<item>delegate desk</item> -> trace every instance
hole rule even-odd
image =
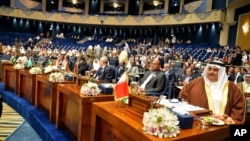
[[[19,70],[18,77],[18,86],[17,93],[19,96],[24,98],[31,102],[34,106],[35,102],[35,82],[36,74],[31,74],[30,75],[29,70],[25,69],[21,70]]]
[[[49,81],[49,75],[36,75],[35,81],[35,107],[40,108],[44,110],[49,114],[49,118],[51,122],[55,122],[56,117],[56,105],[57,101],[56,97],[57,89],[57,84],[68,83],[69,83],[72,85],[76,84],[75,83],[75,81],[66,81],[66,80],[62,82],[53,82]]]
[[[142,129],[143,126],[142,121],[142,117],[137,115],[133,113],[128,111],[128,106],[119,107],[116,102],[102,102],[98,103],[93,103],[92,111],[91,128],[91,141],[106,141],[115,139],[121,141],[141,141],[139,140],[148,141],[164,140],[167,141],[171,140],[178,141],[202,141],[206,140],[213,141],[225,141],[225,138],[229,138],[229,126],[225,125],[226,126],[212,126],[208,129],[202,129],[198,121],[194,120],[193,128],[180,130],[180,134],[176,137],[170,138],[159,138],[145,133]]]
[[[69,131],[77,141],[90,141],[91,116],[92,102],[109,101],[113,101],[114,99],[114,95],[107,95],[101,94],[97,96],[81,96],[80,93],[81,86],[77,85],[62,84],[58,84],[57,89],[57,96],[56,117],[56,128],[63,128]]]
[[[76,81],[77,86],[78,85],[82,85],[86,83],[88,83],[89,79],[84,76],[77,76]]]
[[[3,78],[4,86],[6,90],[9,90],[17,94],[18,84],[18,74],[19,70],[18,69],[14,69],[14,67],[12,63],[10,62],[4,62],[3,65]]]

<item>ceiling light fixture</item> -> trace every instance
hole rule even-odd
[[[159,1],[154,0],[153,3],[154,6],[158,6],[159,5]]]
[[[77,0],[72,0],[73,5],[74,4],[77,4]]]
[[[119,4],[114,2],[113,5],[114,8],[118,8],[119,6]]]

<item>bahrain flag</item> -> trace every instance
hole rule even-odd
[[[122,74],[122,75],[121,77],[115,86],[115,100],[116,100],[127,97],[129,93],[128,79],[128,75],[126,71]]]

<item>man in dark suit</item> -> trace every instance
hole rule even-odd
[[[165,62],[163,70],[168,77],[170,82],[171,80],[172,82],[176,81],[176,76],[174,70],[171,65],[170,66],[167,62],[166,64]]]
[[[109,60],[109,65],[115,67],[117,67],[119,65],[119,61],[116,51],[114,51],[113,50],[112,55]]]
[[[119,65],[115,68],[115,78],[118,82],[119,79],[125,71],[125,62],[123,61],[119,61]]]
[[[233,73],[230,75],[228,80],[232,81],[236,84],[240,82],[243,82],[244,80],[243,76],[240,71],[240,67],[235,67],[234,69],[234,73]]]
[[[88,65],[86,61],[84,56],[80,56],[79,55],[80,59],[78,66],[78,74],[81,74],[83,77],[85,74],[85,73],[88,69]]]
[[[160,70],[162,62],[161,61],[159,58],[155,58],[152,62],[150,67],[150,71],[147,71],[144,75],[139,81],[139,92],[142,93],[150,94],[151,93],[159,93],[163,92],[165,87],[166,79],[164,72]]]
[[[230,63],[232,65],[237,66],[241,66],[242,64],[242,54],[239,48],[235,50],[237,51],[235,52],[233,57]]]
[[[185,86],[198,76],[194,75],[191,67],[188,68],[187,67],[184,74],[179,74],[177,77],[178,81],[177,79],[177,85],[180,86]],[[176,98],[178,97],[180,90],[179,88],[175,87],[173,87],[173,97]]]
[[[112,83],[112,79],[114,78],[114,69],[110,66],[107,65],[108,59],[106,56],[102,56],[104,57],[101,57],[99,62],[100,64],[100,66],[95,76],[95,82],[98,83]]]
[[[185,86],[186,85],[191,81],[197,77],[192,73],[192,69],[190,68],[186,68],[185,73],[185,74],[179,76],[178,80],[178,84],[181,86]]]

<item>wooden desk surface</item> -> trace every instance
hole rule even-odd
[[[22,97],[26,99],[32,103],[34,106],[35,102],[35,81],[36,75],[34,74],[30,74],[29,70],[27,69],[22,69],[24,70],[19,70],[18,77],[18,87],[17,94]]]
[[[48,112],[49,116],[51,122],[55,122],[56,110],[56,106],[57,100],[56,102],[57,86],[58,84],[62,84],[66,83],[68,84],[75,85],[75,82],[73,81],[68,81],[64,80],[63,82],[53,82],[49,81],[49,74],[44,74],[40,75],[36,75],[36,80],[35,78],[36,83],[35,88],[35,107],[40,108]]]
[[[114,95],[106,95],[102,94],[95,96],[81,96],[80,93],[81,86],[80,86],[76,84],[58,84],[57,87],[57,95],[56,116],[56,127],[59,128],[66,128],[73,136],[76,140],[81,141],[89,141],[90,139],[91,118],[92,104],[93,102],[108,101],[113,101],[114,99]]]
[[[114,138],[118,138],[118,140],[142,140],[146,141],[153,140],[163,140],[194,141],[200,141],[204,140],[215,141],[223,140],[229,136],[229,126],[225,125],[226,126],[212,126],[208,129],[201,129],[199,122],[195,120],[192,129],[181,129],[180,133],[177,137],[171,138],[165,138],[161,139],[157,137],[145,133],[142,129],[143,125],[142,122],[142,118],[132,113],[127,110],[128,106],[119,107],[116,102],[101,102],[97,103],[93,103],[92,113],[91,126],[91,141],[103,141],[108,140]]]
[[[17,94],[18,84],[18,74],[19,70],[18,69],[14,69],[14,66],[9,63],[3,63],[3,81],[5,85],[4,84],[5,88],[6,89],[12,91]]]
[[[12,62],[8,60],[9,61],[2,61],[3,66],[4,65],[8,65],[13,66]]]
[[[86,83],[88,83],[89,79],[83,76],[77,76],[76,80],[76,84],[81,86],[82,85]]]

